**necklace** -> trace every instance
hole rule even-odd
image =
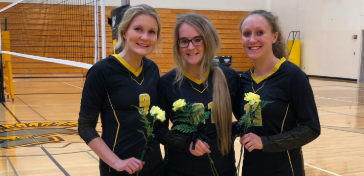
[[[251,77],[252,87],[253,93],[257,93],[259,90],[263,88],[267,80],[267,77],[265,80],[262,86],[257,89],[257,90],[254,89],[253,84],[255,82],[252,77],[252,74]],[[257,85],[258,85],[258,84],[257,83]]]
[[[266,78],[262,86],[260,87],[256,90],[254,89],[253,84],[255,82],[253,78],[253,73],[251,70],[251,77],[250,78],[252,83],[251,88],[252,86],[253,93],[257,93],[259,90],[263,88],[268,78]],[[258,86],[258,83],[257,84]]]
[[[267,80],[265,80],[262,86],[256,90],[254,89],[253,84],[253,80],[252,83],[252,89],[254,93],[256,93],[261,89],[263,88]]]
[[[142,71],[142,74],[143,78],[141,82],[140,83],[136,80],[134,79],[130,73],[130,72],[129,70],[129,74],[132,80],[133,80],[139,85],[141,85],[142,84],[144,80],[144,75]]]
[[[201,91],[196,88],[192,85],[191,80],[190,83],[193,89],[194,89],[200,93],[203,93],[208,87],[208,85]]]

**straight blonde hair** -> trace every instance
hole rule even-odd
[[[202,15],[193,13],[190,13],[180,18],[179,18],[174,29],[174,36],[173,53],[174,61],[176,65],[177,69],[176,76],[174,82],[179,84],[180,87],[184,77],[185,69],[186,64],[182,57],[178,44],[179,36],[179,29],[181,25],[185,23],[190,25],[194,27],[202,36],[205,49],[200,68],[200,75],[204,75],[205,72],[209,70],[213,71],[213,110],[212,114],[215,119],[215,123],[217,131],[218,137],[218,141],[219,149],[222,155],[228,154],[231,148],[231,139],[232,117],[232,109],[230,95],[229,90],[225,76],[223,72],[213,61],[214,57],[221,48],[221,40],[218,34],[216,29],[210,20],[206,17]],[[206,79],[203,84],[206,85],[208,84],[208,79]]]
[[[157,36],[157,45],[161,46],[162,41],[161,34],[161,20],[158,14],[154,8],[148,5],[144,4],[140,4],[132,7],[127,10],[124,15],[118,27],[118,40],[116,45],[116,49],[124,48],[125,46],[125,39],[123,35],[128,29],[131,23],[136,16],[144,14],[149,15],[155,18],[157,22],[158,27]],[[156,46],[155,51],[157,53],[158,53],[157,48]]]

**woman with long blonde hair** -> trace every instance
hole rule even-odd
[[[146,58],[145,55],[150,54],[155,48],[157,43],[161,41],[161,20],[155,9],[147,5],[137,5],[127,10],[124,15],[118,29],[118,42],[117,47],[123,47],[122,51],[118,54],[112,55],[98,62],[88,71],[82,94],[81,106],[79,116],[79,134],[86,143],[100,158],[100,176],[109,176],[134,175],[140,170],[139,176],[152,176],[163,175],[163,167],[161,154],[159,144],[157,140],[151,141],[150,146],[153,150],[153,152],[148,153],[145,162],[136,159],[141,157],[145,142],[142,134],[136,130],[143,129],[144,123],[140,121],[141,117],[139,111],[134,106],[142,108],[147,114],[152,106],[158,104],[158,95],[157,88],[160,77],[157,65],[152,61]],[[102,135],[101,138],[95,129],[98,119],[100,113],[101,121]],[[153,121],[153,117],[147,115],[148,121]]]
[[[184,99],[188,102],[195,103],[207,111],[211,111],[211,117],[206,120],[200,132],[210,140],[203,141],[197,140],[195,144],[195,149],[192,149],[193,142],[191,138],[177,132],[168,130],[168,120],[158,130],[158,137],[160,141],[165,147],[166,155],[164,159],[165,165],[165,174],[171,176],[200,175],[213,175],[210,163],[206,153],[209,153],[215,164],[216,169],[219,175],[234,175],[236,170],[235,165],[235,156],[231,138],[232,118],[232,111],[236,117],[240,117],[239,109],[241,97],[239,94],[239,76],[235,71],[227,67],[217,65],[213,60],[221,46],[221,40],[216,29],[208,18],[202,15],[191,13],[179,18],[174,30],[174,42],[173,49],[174,61],[177,67],[163,76],[160,81],[159,92],[159,104],[161,108],[166,110],[166,119],[173,121],[173,117],[175,113],[172,109],[172,103],[179,99]]]

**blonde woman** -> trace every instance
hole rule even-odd
[[[153,151],[148,153],[145,162],[136,159],[141,157],[145,141],[142,134],[137,131],[137,129],[143,129],[144,124],[140,121],[141,117],[136,108],[131,106],[132,105],[144,108],[144,112],[148,112],[150,107],[158,104],[158,94],[157,89],[160,76],[158,67],[154,62],[144,57],[155,49],[156,44],[161,41],[161,23],[160,18],[156,11],[151,7],[147,5],[137,5],[127,10],[119,26],[118,33],[118,42],[117,47],[122,47],[123,49],[121,53],[110,56],[98,62],[88,71],[82,95],[81,106],[79,116],[79,133],[81,137],[88,145],[100,158],[100,176],[133,175],[140,169],[139,176],[146,176],[163,175],[163,166],[159,144],[156,139],[150,144]],[[95,129],[99,114],[101,114],[102,134],[101,139]],[[148,117],[152,122],[152,117]]]
[[[177,67],[162,77],[160,81],[159,97],[161,108],[166,110],[166,118],[172,121],[175,114],[172,104],[179,99],[184,99],[188,102],[199,104],[200,107],[204,107],[206,111],[212,111],[212,116],[206,120],[200,132],[209,139],[203,142],[199,140],[196,141],[196,145],[194,151],[192,148],[193,139],[188,136],[172,131],[168,131],[168,120],[158,129],[158,138],[165,147],[165,174],[169,176],[189,176],[187,175],[209,176],[213,175],[210,163],[206,153],[210,153],[211,157],[215,164],[216,169],[220,176],[229,175],[233,176],[235,173],[235,157],[231,139],[232,117],[232,111],[236,117],[240,117],[239,109],[241,97],[239,94],[239,76],[235,71],[227,67],[222,66],[218,66],[213,62],[213,58],[219,50],[221,45],[221,41],[215,28],[209,19],[202,15],[191,13],[178,19],[177,23],[174,30],[174,44],[173,48],[174,60]]]

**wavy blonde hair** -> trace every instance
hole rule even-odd
[[[161,34],[161,20],[158,14],[154,8],[148,5],[144,4],[140,4],[132,7],[127,10],[124,15],[118,27],[118,38],[116,46],[115,45],[116,49],[124,48],[125,46],[125,39],[123,35],[128,29],[131,23],[136,16],[144,14],[149,15],[155,18],[157,22],[158,26],[157,37],[157,45],[161,46],[162,41]],[[156,46],[155,51],[157,53],[158,53],[157,48]]]
[[[226,155],[230,151],[231,147],[231,138],[232,116],[232,109],[230,95],[229,90],[225,76],[223,72],[213,61],[214,57],[221,48],[221,40],[218,34],[216,29],[210,20],[206,17],[202,15],[193,13],[190,13],[180,18],[179,18],[174,29],[174,36],[173,53],[174,61],[177,67],[176,72],[176,76],[174,82],[179,84],[180,87],[184,77],[185,69],[186,64],[182,57],[178,44],[179,36],[179,29],[181,25],[185,23],[190,25],[194,27],[202,36],[205,49],[200,68],[200,75],[204,75],[205,72],[209,70],[213,71],[213,111],[212,113],[214,118],[218,136],[218,141],[219,149],[222,155]],[[206,85],[208,84],[208,79],[206,79],[203,84]]]

